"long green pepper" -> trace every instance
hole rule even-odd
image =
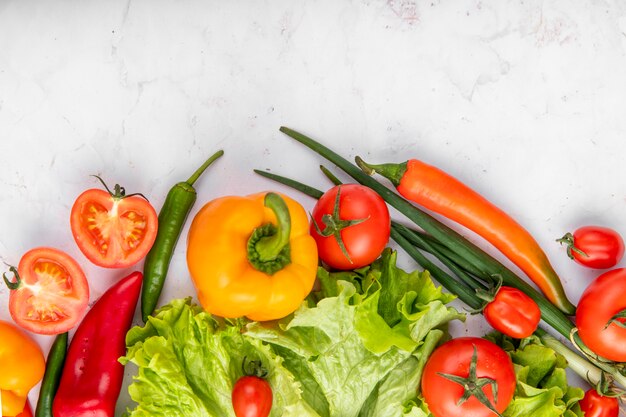
[[[52,405],[62,374],[64,366],[68,342],[68,332],[57,335],[47,357],[45,373],[42,382],[34,417],[53,417],[52,410]]]
[[[153,246],[145,258],[143,283],[141,297],[141,304],[142,318],[145,323],[156,308],[167,274],[173,253],[187,218],[197,198],[197,193],[193,186],[196,181],[209,166],[217,159],[223,155],[224,151],[220,150],[214,154],[199,167],[187,181],[177,183],[169,191],[158,217],[158,232]]]

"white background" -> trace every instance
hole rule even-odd
[[[158,210],[171,185],[188,177],[211,153],[224,148],[225,154],[197,183],[199,198],[192,215],[208,200],[227,194],[246,194],[268,189],[284,189],[251,173],[253,168],[266,168],[322,188],[329,186],[316,167],[324,161],[277,131],[283,124],[317,138],[351,160],[357,153],[374,163],[419,158],[457,176],[511,214],[531,232],[547,252],[574,302],[597,272],[583,269],[569,261],[554,239],[583,224],[602,224],[626,232],[626,3],[619,1],[435,1],[168,1],[0,1],[0,260],[16,265],[26,250],[42,245],[60,248],[76,258],[89,276],[92,302],[129,271],[107,270],[91,265],[76,247],[69,229],[69,209],[80,192],[99,185],[90,175],[99,174],[111,184],[120,183],[130,192],[143,192]],[[184,260],[186,228],[174,257],[163,300],[194,294]],[[454,328],[455,334],[482,334],[488,328],[477,318]],[[0,319],[9,319],[7,288],[0,289]],[[35,337],[46,352],[53,338]],[[310,210],[314,201],[292,192]],[[117,409],[130,404],[124,389]],[[400,254],[403,266],[415,268],[408,256]]]

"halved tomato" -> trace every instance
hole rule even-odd
[[[158,217],[156,211],[145,198],[132,195],[125,196],[124,189],[116,185],[114,193],[99,189],[90,189],[82,193],[77,199],[72,207],[70,220],[72,233],[80,249],[87,258],[96,265],[108,268],[122,268],[131,266],[143,259],[152,246],[156,237],[158,226]]]
[[[66,253],[53,248],[41,247],[30,250],[22,256],[17,269],[11,267],[11,271],[15,275],[13,281],[4,276],[6,282],[11,290],[9,302],[9,310],[14,321],[23,328],[34,333],[50,335],[66,332],[76,325],[83,315],[87,306],[89,298],[89,287],[84,273],[76,261]]]

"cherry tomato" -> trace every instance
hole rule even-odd
[[[155,241],[158,227],[158,219],[156,211],[145,198],[133,195],[126,196],[123,188],[116,184],[114,193],[108,190],[92,189],[87,190],[78,197],[72,207],[70,221],[72,233],[79,248],[88,259],[96,265],[108,268],[123,268],[133,265],[145,257]]]
[[[623,239],[617,232],[609,228],[597,226],[586,226],[578,229],[572,234],[568,233],[557,241],[568,244],[567,255],[578,263],[584,266],[597,269],[606,269],[614,267],[623,257],[625,248]]]
[[[232,401],[233,407],[236,417],[267,417],[271,410],[273,398],[272,390],[267,380],[256,376],[243,376],[235,383],[232,393]]]
[[[312,212],[311,234],[316,241],[321,260],[331,267],[342,270],[355,269],[372,263],[381,253],[388,243],[390,232],[390,218],[388,209],[383,199],[375,192],[369,188],[358,184],[347,184],[334,187],[329,190],[319,199]]]
[[[587,347],[597,354],[607,359],[619,362],[626,362],[626,330],[623,317],[622,319],[615,316],[626,309],[626,269],[622,268],[606,272],[595,279],[584,291],[577,307],[576,320],[579,335]]]
[[[20,261],[17,269],[11,268],[15,276],[13,281],[9,281],[5,274],[5,280],[11,290],[9,302],[10,313],[14,321],[23,328],[34,333],[51,335],[66,332],[76,325],[83,315],[86,309],[89,297],[89,287],[85,276],[81,268],[75,260],[67,254],[54,248],[40,247],[31,250],[24,254]]]
[[[518,289],[506,286],[501,286],[493,301],[488,304],[483,311],[484,316],[489,324],[495,329],[504,334],[514,338],[522,338],[529,337],[537,329],[541,316],[541,312],[535,301]]]
[[[619,406],[618,399],[613,397],[608,397],[600,395],[594,387],[586,392],[584,398],[579,403],[581,410],[585,413],[585,417],[618,417],[619,413]]]
[[[482,396],[484,400],[499,412],[504,411],[513,397],[516,385],[516,378],[512,362],[506,352],[493,343],[481,338],[473,337],[463,337],[448,341],[435,350],[428,360],[423,372],[421,386],[424,398],[432,414],[436,417],[491,417],[495,414],[476,396]],[[459,400],[463,397],[465,389],[463,384],[469,382],[470,378],[475,380],[477,394],[471,396],[459,405]],[[497,398],[494,402],[494,388],[491,382],[497,383]]]

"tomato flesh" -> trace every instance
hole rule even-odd
[[[158,226],[158,218],[155,210],[145,199],[135,196],[120,198],[114,198],[107,191],[93,189],[86,191],[78,197],[72,209],[71,220],[72,232],[79,247],[88,259],[97,265],[110,268],[121,268],[130,266],[136,263],[144,257],[150,249],[155,239]]]
[[[68,255],[61,251],[51,248],[36,248],[26,253],[19,262],[18,272],[21,282],[20,288],[11,291],[9,305],[11,315],[15,322],[24,329],[41,334],[55,334],[62,333],[72,328],[81,318],[87,306],[89,295],[89,290],[86,278],[80,266]]]

